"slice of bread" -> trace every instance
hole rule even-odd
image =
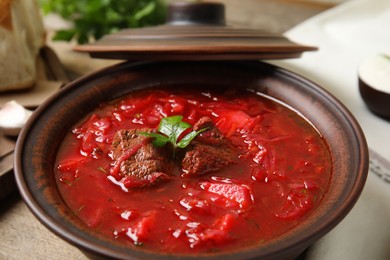
[[[45,42],[45,33],[42,20],[36,0],[0,0],[0,92],[12,90],[20,90],[29,88],[33,86],[36,80],[37,74],[37,61],[40,48],[44,46]]]

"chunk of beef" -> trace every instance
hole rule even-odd
[[[122,183],[128,188],[135,188],[150,185],[169,178],[168,174],[173,170],[173,162],[168,158],[169,152],[164,148],[158,148],[153,145],[151,139],[139,134],[141,132],[150,132],[150,129],[140,129],[138,130],[120,130],[115,133],[112,145],[112,156],[114,160],[114,165],[110,173],[117,179],[121,178]]]
[[[182,161],[182,168],[186,175],[199,175],[217,171],[233,163],[237,160],[237,155],[233,146],[228,139],[224,137],[209,117],[203,117],[194,125],[193,130],[197,131],[204,128],[207,128],[207,130],[199,134],[192,142],[189,149],[186,152]]]

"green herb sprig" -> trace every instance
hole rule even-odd
[[[123,28],[133,28],[156,25],[164,23],[166,15],[166,2],[162,0],[74,0],[39,0],[40,6],[45,14],[51,13],[55,13],[73,24],[72,28],[57,31],[53,39],[60,40],[70,41],[74,38],[79,43],[86,43],[100,38],[104,35],[118,31]]]
[[[175,155],[178,148],[183,148],[187,147],[192,140],[199,134],[208,128],[204,128],[197,131],[192,131],[179,140],[179,139],[183,132],[192,127],[189,123],[182,121],[183,116],[177,115],[176,116],[166,117],[162,118],[157,129],[159,133],[150,133],[144,132],[138,133],[148,137],[154,138],[153,145],[157,147],[162,147],[169,143],[172,145],[173,151],[173,158],[175,158]]]

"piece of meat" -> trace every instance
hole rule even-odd
[[[182,168],[186,175],[201,175],[217,171],[237,161],[237,156],[234,147],[227,138],[224,137],[209,117],[202,117],[193,127],[193,131],[199,131],[200,129],[207,128],[207,130],[199,134],[191,143],[189,148],[186,152],[182,161]]]
[[[151,139],[139,134],[141,132],[150,132],[150,129],[141,129],[137,130],[120,130],[115,133],[112,145],[112,156],[114,160],[114,165],[109,173],[117,179],[122,179],[123,184],[128,188],[136,188],[150,185],[160,181],[168,179],[173,167],[173,163],[169,158],[170,152],[165,148],[158,148],[153,145]]]

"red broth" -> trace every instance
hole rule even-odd
[[[63,141],[58,153],[55,174],[59,189],[68,206],[89,227],[130,247],[141,247],[146,250],[178,254],[192,254],[234,250],[263,243],[278,236],[298,225],[319,203],[327,189],[331,176],[331,159],[326,143],[318,132],[302,117],[279,102],[250,91],[239,93],[234,91],[216,92],[193,90],[181,90],[162,89],[140,91],[101,106],[76,125]],[[115,179],[108,177],[112,165],[111,146],[114,133],[120,129],[156,128],[162,117],[182,115],[184,120],[192,125],[203,116],[210,117],[223,135],[231,141],[238,151],[239,161],[217,172],[195,177],[183,176],[178,166],[169,180],[152,187],[125,190]]]

